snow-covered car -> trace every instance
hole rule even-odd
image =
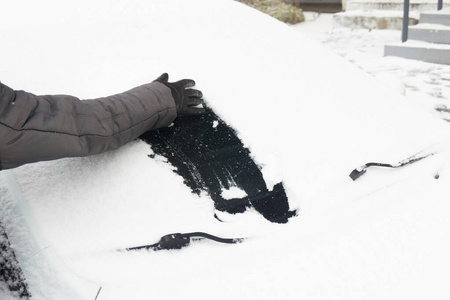
[[[39,1],[23,0],[2,4],[0,23],[0,78],[6,85],[38,94],[69,94],[88,99],[113,94],[153,80],[163,72],[168,72],[172,79],[194,78],[211,108],[235,130],[259,166],[269,190],[282,181],[292,210],[298,213],[284,224],[270,222],[254,209],[235,214],[218,211],[208,193],[194,194],[166,158],[156,154],[147,143],[139,139],[117,150],[86,158],[71,158],[32,164],[0,172],[0,217],[32,299],[96,299],[101,300],[162,298],[167,299],[393,299],[446,299],[450,296],[445,275],[450,266],[450,243],[447,238],[450,232],[448,189],[450,181],[448,124],[409,102],[400,94],[286,25],[240,3],[230,0],[175,0]],[[203,239],[179,250],[155,251],[125,251],[120,249],[155,243],[166,234],[199,231],[223,237],[246,238],[241,244],[225,245]],[[398,168],[362,168],[368,172],[356,180],[349,178],[351,171],[372,161],[394,165],[410,157],[414,163]],[[6,286],[3,282],[0,286],[0,296],[9,300]],[[240,194],[231,184],[223,193]]]

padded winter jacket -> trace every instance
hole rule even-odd
[[[168,87],[158,82],[153,82],[132,89],[126,92],[108,97],[89,100],[81,100],[75,97],[66,95],[51,95],[39,96],[23,91],[15,91],[0,82],[0,170],[12,168],[28,163],[50,160],[66,157],[78,157],[96,154],[115,149],[135,139],[147,131],[170,125],[177,115],[175,102]]]

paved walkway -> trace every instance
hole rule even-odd
[[[332,14],[324,14],[305,12],[306,22],[291,26],[296,30],[319,42],[336,53],[393,88],[406,95],[408,99],[439,117],[450,122],[450,66],[434,64],[394,57],[384,57],[384,44],[401,42],[401,30],[372,30],[341,28],[332,29]]]

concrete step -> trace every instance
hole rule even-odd
[[[435,11],[425,12],[421,13],[420,20],[421,23],[438,24],[450,26],[450,9],[443,7],[445,8],[439,11]]]
[[[345,7],[345,11],[372,11],[374,10],[403,11],[404,6],[403,1],[391,0],[386,1],[386,0],[377,1],[371,0],[363,1],[365,0],[355,0],[346,2]],[[430,11],[437,10],[437,1],[423,0],[410,0],[410,11]],[[450,7],[450,2],[444,1],[443,7]]]
[[[360,29],[388,29],[401,30],[403,19],[403,12],[399,11],[372,11],[368,12],[362,11],[346,11],[348,12],[338,13],[333,15],[332,24],[333,28],[343,28],[341,27]],[[417,12],[410,12],[409,25],[414,25],[418,23],[420,14]]]
[[[419,60],[427,62],[434,63],[450,65],[450,45],[436,44],[419,41],[411,40],[406,41],[408,42],[397,44],[389,45],[385,45],[384,52],[384,56],[392,56],[401,57],[409,59]]]
[[[337,28],[341,27],[361,29],[388,29],[401,30],[404,5],[404,0],[352,0],[348,1],[342,0],[345,12],[339,13],[333,16],[333,27]],[[409,25],[416,25],[419,21],[419,13],[426,11],[437,11],[437,0],[410,0]],[[450,0],[444,0],[443,7],[450,12]],[[444,15],[441,11],[439,15]],[[425,14],[424,18],[429,17]],[[446,21],[450,22],[450,18]],[[432,18],[435,16],[429,16]]]
[[[408,34],[408,38],[412,40],[416,40],[428,42],[432,43],[445,44],[450,44],[450,26],[448,26],[437,24],[433,24],[421,23],[415,26],[409,27]]]

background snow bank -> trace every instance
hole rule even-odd
[[[400,95],[304,36],[300,36],[285,25],[234,1],[220,0],[112,1],[22,1],[3,5],[0,23],[1,45],[0,77],[6,85],[40,94],[64,93],[89,98],[120,92],[149,81],[167,71],[173,80],[189,77],[195,79],[209,104],[236,129],[259,163],[264,164],[263,173],[272,184],[282,177],[286,185],[293,209],[300,206],[300,215],[286,225],[270,224],[253,210],[241,215],[220,215],[223,224],[214,219],[213,203],[207,196],[194,196],[164,161],[148,159],[151,149],[144,142],[136,141],[116,151],[88,158],[68,159],[25,166],[13,171],[25,200],[24,204],[32,217],[27,218],[51,257],[65,270],[94,286],[103,287],[99,299],[141,299],[150,295],[167,299],[215,297],[213,298],[282,299],[349,299],[446,298],[448,292],[443,274],[450,265],[448,257],[449,244],[443,237],[449,234],[447,188],[450,180],[448,164],[448,124],[412,106]],[[156,242],[164,233],[205,231],[223,236],[251,238],[238,245],[218,245],[205,241],[180,251],[123,253],[114,250]],[[371,170],[355,183],[347,177],[352,169],[369,161],[396,162],[424,149],[439,152],[430,158],[399,170]],[[30,282],[42,290],[41,299],[57,299],[56,288],[63,294],[64,288],[36,281],[36,277],[28,276]],[[32,257],[23,264],[33,265]],[[89,288],[76,287],[87,293]]]

